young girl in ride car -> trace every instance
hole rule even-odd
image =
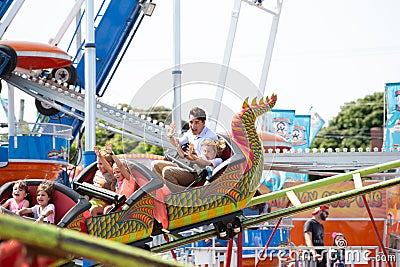
[[[112,168],[114,177],[116,180],[115,188],[115,192],[125,195],[127,199],[140,187],[136,182],[134,177],[130,174],[128,166],[126,162],[121,162],[118,157],[114,155],[111,144],[106,144],[106,150],[114,161]],[[115,205],[108,205],[103,210],[104,214],[107,214]]]
[[[30,208],[23,208],[17,212],[18,215],[22,215],[30,213],[33,213],[36,222],[46,222],[54,224],[55,220],[55,208],[54,204],[49,203],[52,197],[53,188],[54,186],[54,182],[45,180],[39,184],[37,191],[37,204]]]
[[[112,167],[114,163],[112,156],[105,150],[101,150],[96,146],[94,146],[94,151],[97,157],[97,166],[98,170],[97,170],[93,179],[93,185],[110,190],[115,191],[116,180],[113,175],[112,176],[113,171]],[[102,200],[94,197],[89,200],[92,206],[89,211],[94,216],[98,215],[103,213],[106,203]]]
[[[131,173],[131,171],[126,161],[122,162],[113,153],[111,144],[106,144],[106,148],[107,152],[111,155],[114,161],[113,170],[114,176],[117,181],[116,186],[116,192],[124,195],[128,198],[137,190],[138,190],[140,186],[144,186],[149,181],[140,176],[135,178]],[[164,197],[172,193],[165,184],[162,188],[156,190],[155,194],[153,194],[154,200],[154,206],[153,215],[155,219],[159,222],[167,229],[168,225],[168,218],[164,202]],[[114,207],[114,205],[109,205],[104,208],[104,214],[109,213]]]
[[[29,206],[29,202],[26,198],[28,194],[28,187],[25,181],[21,180],[17,180],[19,181],[16,181],[13,187],[12,198],[9,198],[3,205],[2,203],[2,207],[10,210],[10,211],[15,213],[23,208],[28,208]]]
[[[93,179],[93,184],[100,187],[110,190],[114,191],[115,189],[115,184],[116,182],[112,172],[112,166],[114,162],[113,158],[112,157],[108,152],[107,154],[107,150],[101,150],[96,146],[94,146],[94,150],[97,157],[97,166],[98,170],[97,170]],[[101,157],[102,159],[99,158]]]

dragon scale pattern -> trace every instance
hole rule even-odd
[[[138,239],[147,237],[150,235],[153,225],[153,219],[154,199],[149,195],[147,195],[134,204],[129,209],[112,213],[106,215],[91,217],[86,220],[88,232],[91,235],[123,242],[124,243],[128,243]]]

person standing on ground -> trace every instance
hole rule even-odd
[[[326,220],[329,215],[329,206],[322,206],[315,209],[312,213],[312,218],[308,219],[304,225],[304,235],[306,246],[311,247],[310,251],[317,260],[317,267],[326,267],[326,253],[323,253],[323,249],[315,249],[312,247],[319,246],[324,246],[324,227],[322,223]]]

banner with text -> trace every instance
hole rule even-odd
[[[384,142],[384,146],[387,151],[391,148],[398,148],[400,144],[400,83],[386,83],[386,89],[385,94],[386,92],[387,106],[387,118],[385,131]]]

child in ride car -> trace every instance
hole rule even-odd
[[[116,186],[116,192],[124,195],[128,198],[137,190],[138,190],[140,186],[144,186],[149,181],[140,176],[134,177],[127,163],[127,161],[121,162],[118,157],[116,157],[112,151],[112,147],[111,144],[106,144],[106,148],[107,152],[111,155],[114,161],[113,170],[114,176],[117,181]],[[152,192],[154,199],[154,206],[153,215],[156,220],[162,224],[165,229],[169,228],[168,227],[168,218],[164,201],[164,196],[171,194],[171,192],[166,185],[156,190],[154,195]],[[104,208],[104,214],[109,213],[114,207],[114,205],[109,205]]]
[[[134,177],[130,174],[128,166],[126,162],[121,162],[118,157],[114,155],[111,144],[106,144],[106,150],[113,159],[114,163],[112,167],[114,177],[116,180],[115,188],[115,192],[125,195],[127,199],[140,187],[136,182]],[[103,213],[106,214],[115,206],[113,205],[109,205],[104,208]]]
[[[23,208],[28,208],[29,206],[29,202],[26,198],[28,194],[28,187],[25,181],[21,180],[17,180],[19,181],[16,181],[13,187],[12,198],[10,198],[4,203],[2,205],[3,208],[6,208],[15,213]]]
[[[217,156],[225,149],[226,145],[223,139],[216,140],[210,139],[205,139],[201,144],[201,153],[200,157],[195,153],[192,144],[189,145],[189,151],[185,152],[178,146],[178,153],[186,158],[190,160],[194,163],[204,167],[209,166],[213,169],[223,162],[223,160]]]
[[[106,150],[101,150],[96,146],[94,146],[94,150],[96,154],[97,158],[97,166],[98,170],[97,170],[93,179],[93,184],[100,187],[114,191],[115,189],[115,183],[116,183],[115,179],[113,175],[112,166],[114,162],[114,161],[111,155],[108,154]],[[101,160],[100,158],[101,155]]]
[[[114,191],[115,189],[116,180],[112,174],[113,172],[112,166],[114,161],[111,155],[105,150],[101,150],[96,146],[94,146],[94,150],[97,157],[97,166],[98,170],[97,170],[93,179],[93,185],[110,190]],[[101,214],[103,214],[104,208],[107,204],[102,200],[94,197],[89,200],[91,204],[90,213],[94,216]]]
[[[22,215],[30,213],[33,213],[36,222],[47,222],[53,224],[55,223],[55,208],[54,204],[49,203],[52,197],[53,188],[54,186],[54,181],[45,180],[40,183],[37,189],[37,204],[29,209],[25,207],[18,211],[17,212],[18,215]]]

